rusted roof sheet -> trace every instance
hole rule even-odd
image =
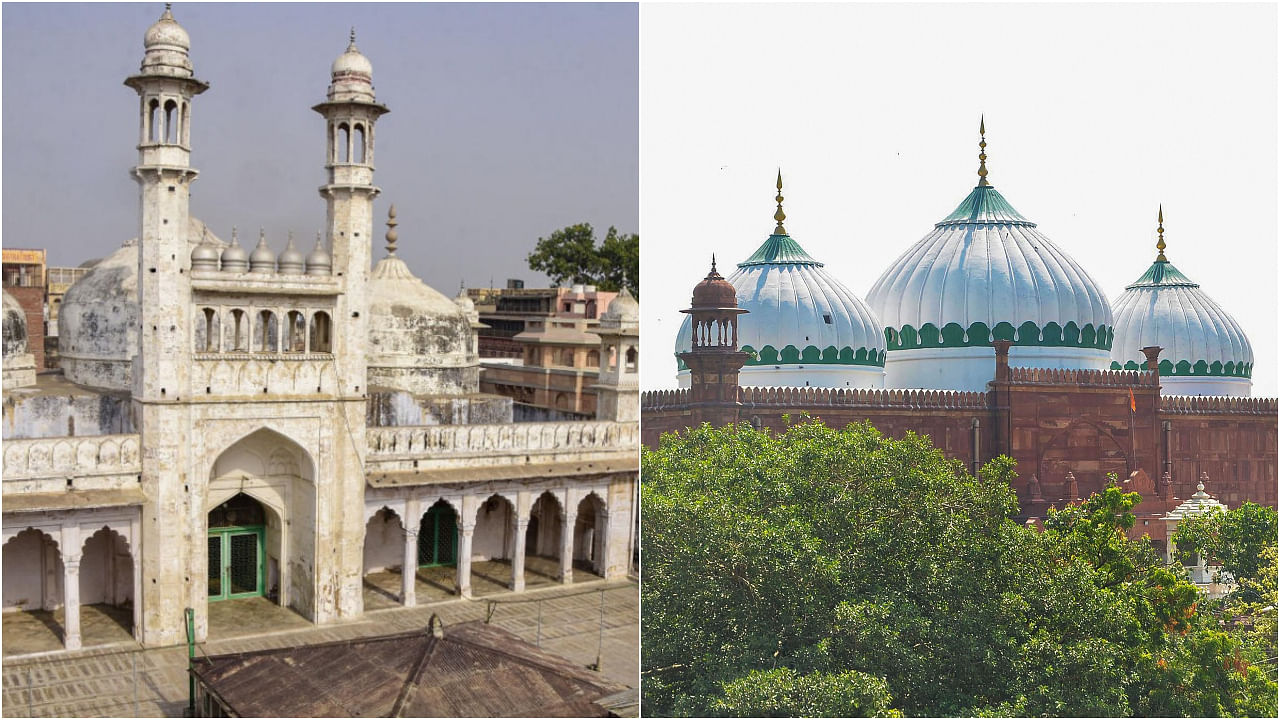
[[[543,651],[507,631],[477,621],[445,627],[441,638],[427,631],[196,659],[193,672],[201,683],[241,717],[504,717],[605,717],[609,711],[595,701],[615,695],[624,688],[562,658]]]
[[[145,504],[146,498],[141,489],[136,488],[109,490],[73,490],[64,492],[44,493],[4,493],[2,500],[4,513],[62,510],[104,507],[139,506]]]
[[[534,463],[524,463],[461,468],[446,468],[381,472],[370,472],[367,478],[368,486],[378,488],[453,483],[465,483],[504,480],[539,479],[547,477],[572,477],[588,475],[604,475],[622,472],[636,472],[639,468],[638,456],[631,455],[617,459],[570,462]]]

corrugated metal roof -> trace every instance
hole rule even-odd
[[[193,674],[240,717],[502,717],[604,717],[608,710],[595,701],[615,695],[623,687],[530,644],[511,633],[477,621],[448,626],[439,638],[427,631],[196,659]]]

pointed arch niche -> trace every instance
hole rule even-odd
[[[315,617],[315,582],[316,512],[315,465],[309,453],[292,439],[271,429],[261,428],[239,439],[220,454],[213,464],[204,510],[209,546],[202,581],[205,598],[231,597],[221,585],[227,584],[229,553],[245,554],[251,549],[260,553],[260,593],[279,605],[291,608],[310,621]],[[238,539],[240,533],[256,532],[260,528],[257,543],[246,536]],[[247,592],[245,582],[237,579],[236,590]],[[244,567],[234,571],[244,575]],[[221,537],[236,532],[236,537]]]

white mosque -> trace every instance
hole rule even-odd
[[[226,243],[189,212],[195,99],[210,87],[193,72],[189,36],[168,10],[146,31],[141,69],[125,81],[139,95],[136,179],[140,191],[139,235],[108,255],[67,292],[59,316],[63,373],[34,375],[24,321],[6,294],[4,324],[3,600],[6,622],[26,611],[49,611],[65,649],[82,648],[81,605],[121,607],[133,636],[148,647],[184,643],[186,609],[193,610],[196,640],[208,636],[210,604],[242,598],[265,598],[319,625],[361,617],[371,573],[399,573],[397,603],[417,603],[420,568],[445,568],[453,593],[472,595],[472,562],[499,561],[512,591],[525,589],[527,559],[541,557],[560,582],[626,577],[635,545],[638,441],[638,374],[618,359],[638,351],[638,304],[624,291],[602,316],[597,420],[575,422],[513,423],[510,399],[479,393],[475,310],[467,298],[450,299],[422,283],[395,253],[398,236],[393,205],[388,221],[386,257],[373,265],[375,125],[389,110],[375,99],[371,64],[352,41],[331,66],[331,83],[316,110],[317,161],[325,167],[325,228],[305,255],[291,237],[277,256],[263,234],[248,251],[233,228]]]

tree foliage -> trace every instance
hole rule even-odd
[[[1220,509],[1181,520],[1173,537],[1181,559],[1186,562],[1193,552],[1221,561],[1223,570],[1237,580],[1258,579],[1264,563],[1263,552],[1266,547],[1275,545],[1277,533],[1277,513],[1275,509],[1246,502],[1239,507],[1225,512]]]
[[[1005,457],[989,463],[976,479],[917,435],[890,440],[865,423],[837,431],[816,423],[800,423],[775,436],[743,425],[664,436],[659,450],[643,452],[643,693],[647,715],[1229,715],[1275,711],[1275,679],[1240,655],[1242,641],[1197,612],[1199,594],[1179,573],[1164,567],[1146,542],[1128,540],[1138,496],[1113,487],[1050,516],[1043,533],[1017,523],[1012,462]]]
[[[615,227],[610,227],[602,243],[597,247],[594,230],[589,223],[581,223],[557,230],[545,238],[539,238],[535,250],[526,257],[531,270],[545,273],[556,284],[570,283],[596,285],[602,290],[616,291],[625,286],[638,296],[639,254],[637,234],[619,234]]]

